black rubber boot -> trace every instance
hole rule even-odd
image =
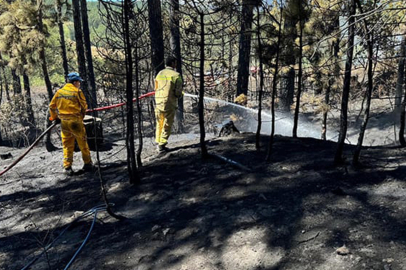
[[[73,176],[74,174],[74,172],[71,167],[68,167],[64,168],[64,174],[68,176]]]

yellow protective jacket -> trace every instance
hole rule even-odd
[[[166,66],[163,70],[159,72],[155,79],[155,93],[156,109],[163,111],[168,111],[177,110],[178,100],[182,95],[182,80],[180,74],[171,67]]]
[[[58,118],[73,118],[71,117],[83,119],[85,115],[87,108],[87,103],[84,95],[82,91],[74,86],[73,84],[67,83],[63,88],[58,90],[54,96],[49,106],[50,110],[50,120],[52,121]]]

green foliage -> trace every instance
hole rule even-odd
[[[37,8],[26,1],[18,0],[7,6],[7,10],[0,16],[0,39],[0,52],[8,55],[9,59],[8,65],[13,69],[15,69],[19,74],[30,73],[34,70],[38,60],[38,49],[45,46],[46,42],[45,36],[38,31],[36,27],[37,23]]]

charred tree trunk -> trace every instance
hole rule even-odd
[[[403,64],[401,65],[402,58],[400,61],[398,69],[398,73],[397,90],[399,86],[400,91],[404,93],[404,97],[402,103],[401,102],[400,115],[400,119],[399,138],[399,142],[402,147],[406,147],[406,142],[404,134],[405,130],[406,112],[406,91],[404,88],[405,61],[406,57],[404,58],[403,59]],[[406,34],[405,34],[402,41],[402,48],[404,54],[405,53],[406,47]],[[402,76],[401,78],[399,77]]]
[[[80,0],[72,0],[74,26],[76,46],[77,59],[80,76],[86,81],[89,79],[87,77],[86,66],[85,50],[84,48],[81,17],[80,6]],[[81,86],[84,94],[85,94],[88,104],[92,99],[88,87],[87,83],[83,83]]]
[[[0,69],[3,79],[4,84],[4,88],[6,92],[6,95],[7,101],[10,101],[9,85],[8,83],[7,76],[5,70],[5,66],[1,65],[0,64]],[[2,56],[0,52],[0,61],[2,60]]]
[[[353,156],[353,162],[352,160],[353,165],[357,165],[359,163],[359,159],[363,142],[365,131],[368,123],[370,110],[371,100],[373,88],[373,34],[367,34],[367,43],[368,49],[367,47],[368,55],[368,88],[366,92],[367,97],[366,101],[366,105],[364,117],[362,125],[361,124],[360,132],[357,145]]]
[[[3,79],[1,75],[1,72],[0,75],[0,106],[1,106],[3,95]]]
[[[281,18],[279,24],[279,28],[277,42],[276,60],[275,65],[275,70],[273,80],[272,92],[271,111],[272,118],[271,123],[271,131],[269,144],[266,159],[269,163],[271,156],[275,131],[275,100],[276,96],[278,79],[279,67],[280,49],[281,45],[282,33],[282,19],[283,9],[281,9]]]
[[[233,85],[232,83],[234,79],[233,59],[233,48],[234,42],[233,44],[233,39],[230,39],[229,44],[229,49],[228,62],[228,66],[229,72],[228,70],[229,75],[228,80],[228,91],[226,100],[228,101],[229,99],[229,97],[233,91]]]
[[[34,114],[32,106],[32,102],[30,85],[30,81],[28,75],[27,76],[24,72],[23,77],[25,96],[25,100],[28,117],[28,123],[30,126],[31,127],[35,127],[35,121]]]
[[[205,136],[204,113],[204,76],[205,48],[205,30],[204,15],[202,12],[200,15],[200,58],[199,77],[200,81],[199,96],[198,109],[199,115],[200,137],[200,142],[202,158],[208,158],[208,153],[207,148],[205,142]]]
[[[263,92],[264,82],[263,65],[263,61],[262,52],[263,52],[260,29],[260,11],[258,5],[257,7],[257,29],[258,27],[257,36],[258,47],[259,61],[260,83],[259,95],[258,104],[258,123],[256,135],[256,149],[259,150],[260,148],[260,135],[262,124],[262,102]]]
[[[88,87],[90,100],[89,104],[91,108],[97,108],[97,91],[96,87],[94,71],[92,55],[91,47],[90,34],[88,19],[87,9],[87,5],[86,0],[80,0],[81,14],[82,23],[83,31],[83,38],[86,58],[87,68],[86,73],[88,81],[86,83]],[[95,116],[97,116],[97,112],[94,112]]]
[[[323,110],[322,127],[321,139],[325,141],[326,140],[327,124],[328,106],[329,106],[332,83],[331,75],[329,74],[328,84],[325,95],[325,103],[326,107],[324,111]]]
[[[239,59],[238,63],[237,86],[237,91],[236,96],[243,94],[247,95],[248,91],[249,75],[250,55],[251,51],[251,38],[252,34],[251,31],[253,19],[253,12],[254,4],[252,0],[242,0],[242,15],[240,36],[239,45]]]
[[[179,18],[180,15],[179,10],[179,0],[170,0],[170,30],[171,34],[170,43],[172,54],[176,57],[177,61],[177,71],[182,75],[183,74],[182,69],[182,62],[180,42]],[[183,96],[178,101],[178,108],[176,116],[177,122],[177,128],[178,132],[183,132],[183,121],[184,117],[183,113],[184,109],[183,100]]]
[[[395,111],[399,111],[401,107],[401,101],[404,87],[405,79],[405,72],[406,52],[406,32],[405,34],[402,38],[402,40],[400,50],[400,56],[398,65],[397,80],[396,90],[395,103]]]
[[[53,96],[52,85],[49,76],[46,60],[45,48],[43,46],[40,50],[39,55],[43,75],[48,94],[49,102],[52,100]],[[43,2],[42,0],[38,0],[38,30],[42,33],[44,33],[43,24],[43,19],[42,10]],[[48,132],[45,138],[45,144],[46,148],[48,151],[52,151],[56,150],[56,147],[52,144],[51,139],[51,134],[52,133]],[[48,120],[47,116],[46,123],[46,130],[50,127],[52,123]]]
[[[44,78],[45,83],[47,90],[49,101],[51,101],[53,97],[52,84],[49,77],[48,69],[46,59],[45,49],[43,46],[40,50],[39,55],[40,60]],[[43,21],[42,8],[43,4],[42,0],[38,0],[39,13],[38,14],[38,30],[42,33],[44,33]]]
[[[55,4],[55,8],[57,17],[57,22],[59,33],[59,39],[61,50],[62,62],[64,71],[64,75],[66,79],[69,72],[68,62],[66,48],[64,33],[63,23],[62,16],[62,4],[61,0],[56,0]]]
[[[295,82],[295,71],[294,66],[296,63],[296,57],[294,51],[295,44],[295,40],[297,35],[295,26],[297,22],[295,17],[294,19],[291,15],[287,16],[284,22],[284,39],[286,43],[285,47],[282,54],[282,66],[288,67],[287,71],[283,72],[281,82],[280,91],[278,95],[279,97],[279,106],[282,110],[286,111],[290,111],[291,107],[293,103],[294,96]]]
[[[400,120],[399,137],[399,141],[401,146],[404,147],[406,146],[406,142],[404,134],[406,122],[406,90],[404,93],[404,96],[401,108]]]
[[[404,92],[404,97],[403,101],[400,106],[399,111],[400,109],[400,119],[399,138],[399,142],[402,147],[406,147],[406,142],[404,134],[405,130],[406,106],[406,91],[404,86],[405,82],[405,73],[406,53],[406,32],[402,39],[401,48],[401,58],[399,59],[398,70],[398,74],[396,90],[396,95],[400,94],[400,97]]]
[[[142,127],[143,120],[142,116],[141,103],[139,98],[140,94],[139,70],[138,61],[139,56],[138,53],[138,49],[137,44],[135,48],[134,47],[135,53],[135,75],[136,93],[137,101],[136,99],[137,111],[137,117],[138,123],[137,121],[138,140],[139,142],[137,150],[137,164],[139,168],[142,167],[142,161],[141,157],[143,146],[143,138],[142,131],[143,125]]]
[[[148,0],[148,5],[149,23],[151,43],[151,61],[156,75],[165,67],[164,60],[164,54],[163,31],[161,10],[161,0]]]
[[[126,142],[127,154],[127,165],[129,176],[129,180],[130,184],[138,184],[140,181],[136,165],[136,161],[134,141],[134,124],[133,119],[134,115],[133,104],[133,91],[132,82],[133,66],[132,51],[130,37],[130,31],[129,27],[130,13],[133,9],[131,0],[124,0],[124,29],[125,47],[126,69],[126,108],[127,116],[126,114],[127,124]]]
[[[16,70],[12,69],[11,71],[13,82],[13,94],[14,96],[19,95],[22,93],[21,83],[20,76],[17,75]]]
[[[352,160],[353,165],[357,165],[359,163],[359,159],[362,147],[364,136],[366,129],[368,123],[370,110],[371,100],[373,88],[373,52],[374,38],[374,34],[370,32],[366,19],[363,20],[365,35],[366,35],[367,43],[368,68],[368,88],[366,92],[366,105],[364,117],[363,122],[361,126],[358,141],[353,157],[353,162]],[[363,14],[363,11],[361,3],[359,0],[355,0],[359,8],[360,13]]]
[[[290,111],[291,107],[293,103],[294,91],[295,75],[295,71],[294,67],[290,67],[287,73],[283,74],[282,81],[281,90],[280,88],[279,98],[280,102],[279,104],[281,109],[285,111]],[[292,66],[295,64],[291,64]]]
[[[299,60],[298,81],[298,85],[296,99],[296,103],[294,117],[293,129],[292,134],[293,138],[297,138],[297,134],[298,122],[300,106],[300,101],[302,90],[302,85],[303,71],[302,67],[303,55],[303,32],[304,24],[303,19],[301,15],[302,10],[302,4],[300,1],[299,6],[299,25],[300,29],[299,38]]]
[[[341,105],[340,128],[338,144],[334,160],[334,164],[339,164],[344,162],[342,155],[343,155],[343,151],[345,140],[347,133],[347,124],[348,104],[350,88],[351,76],[353,57],[354,46],[355,26],[355,18],[354,16],[356,12],[355,0],[351,0],[349,18],[348,40],[347,43],[347,55],[345,69],[345,73],[343,89]]]
[[[0,65],[0,69],[3,71],[1,74],[0,72],[0,107],[2,103],[3,91],[4,88],[3,87],[4,79],[2,75],[2,73],[4,72],[3,68],[4,67]],[[2,145],[2,143],[3,139],[2,141],[1,124],[0,127],[0,145]],[[1,53],[0,55],[0,60],[1,58]]]
[[[337,38],[333,43],[331,49],[333,57],[335,61],[334,66],[334,72],[330,73],[329,72],[328,85],[325,95],[325,105],[326,107],[324,113],[323,111],[322,128],[321,140],[326,140],[327,124],[327,120],[330,102],[330,96],[333,84],[334,83],[335,83],[337,79],[340,75],[340,70],[339,59],[338,55],[340,50],[339,39]],[[334,23],[335,30],[339,30],[339,18],[338,15]]]
[[[4,81],[2,77],[2,75],[0,72],[0,107],[2,103],[3,91],[4,87],[3,89],[3,83]],[[2,145],[2,141],[1,128],[1,124],[0,126],[0,145]],[[1,69],[4,69],[2,68],[4,67],[0,66]]]

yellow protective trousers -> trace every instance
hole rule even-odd
[[[157,109],[155,110],[156,124],[156,142],[160,145],[166,145],[168,141],[169,135],[170,137],[172,127],[174,120],[176,109],[175,110],[163,111]]]
[[[86,132],[82,119],[78,118],[64,118],[66,119],[61,118],[61,128],[62,132],[61,133],[63,149],[64,158],[63,163],[64,168],[72,167],[75,142],[75,139],[81,151],[84,164],[88,164],[92,163],[89,146],[88,147]]]

